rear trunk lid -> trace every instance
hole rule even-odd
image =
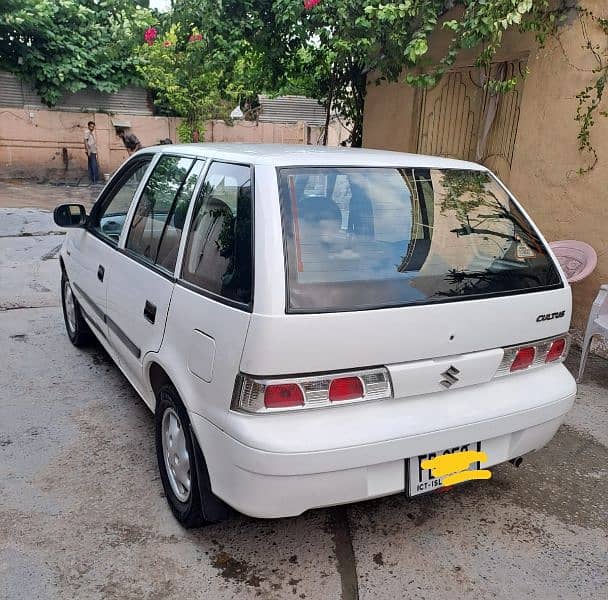
[[[567,332],[571,314],[570,287],[560,290],[443,304],[365,311],[283,316],[252,315],[240,369],[251,375],[270,376],[320,373],[378,366],[388,366],[393,382],[395,397],[441,389],[442,374],[453,365],[459,370],[457,387],[489,381],[495,374],[503,355],[502,348],[560,335]],[[557,315],[549,319],[538,318]]]
[[[502,185],[485,170],[327,167],[287,168],[278,171],[286,270],[285,314],[257,314],[254,307],[240,368],[250,375],[269,376],[309,374],[379,366],[388,366],[396,397],[442,390],[441,382],[448,378],[454,388],[483,383],[494,376],[503,356],[503,348],[559,335],[569,330],[571,295],[541,236]]]

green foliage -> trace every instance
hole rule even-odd
[[[303,92],[338,110],[352,125],[351,145],[361,145],[364,106],[368,83],[399,80],[405,71],[405,82],[419,86],[432,86],[452,67],[461,50],[474,51],[478,66],[488,68],[501,43],[504,32],[511,27],[534,32],[541,41],[551,31],[558,19],[548,0],[399,0],[385,2],[378,0],[320,0],[317,4],[296,0],[177,0],[171,19],[187,30],[197,27],[208,34],[210,54],[221,57],[227,79],[234,74],[232,67],[246,55],[254,56],[249,69],[241,72],[243,86],[251,90],[278,93],[285,90]],[[445,54],[432,60],[428,57],[430,37],[440,29],[450,31],[451,41]],[[486,84],[494,91],[506,91],[516,85],[516,81],[490,81]],[[451,20],[441,20],[455,6]]]
[[[194,137],[195,131],[199,131],[199,135],[201,135],[200,140],[204,134],[204,123],[195,123],[193,124],[185,120],[180,122],[176,129],[177,136],[179,141],[183,143],[191,143],[195,141]],[[203,127],[202,131],[198,130],[197,127]]]
[[[492,61],[501,44],[504,33],[511,28],[518,28],[521,32],[534,31],[539,39],[544,39],[554,20],[548,0],[480,0],[456,0],[450,3],[441,3],[444,7],[455,5],[461,7],[457,18],[440,22],[440,18],[446,11],[441,12],[431,17],[431,27],[425,27],[417,35],[424,36],[425,42],[440,27],[450,33],[451,39],[446,52],[434,65],[421,65],[426,67],[422,73],[413,69],[407,69],[406,81],[410,84],[423,87],[433,85],[454,65],[461,50],[473,50],[475,54],[474,64],[489,72]],[[504,92],[513,88],[517,82],[512,80],[506,82],[489,79],[485,84],[493,91]]]
[[[264,92],[271,94],[286,93],[307,93],[315,90],[315,76],[310,70],[316,68],[304,42],[309,36],[309,30],[301,20],[302,3],[290,0],[176,0],[173,12],[165,17],[167,23],[161,22],[161,28],[167,29],[169,24],[178,23],[185,34],[195,30],[200,31],[206,43],[206,58],[222,76],[222,88],[243,99]]]
[[[135,66],[137,58],[132,53],[134,42],[152,21],[152,13],[128,0],[4,0],[0,9],[0,61],[2,67],[18,74],[22,79],[32,82],[44,102],[51,106],[57,103],[64,93],[77,91],[86,87],[91,87],[103,92],[114,92],[135,80]]]
[[[167,32],[138,47],[137,52],[138,61],[136,66],[138,74],[155,95],[155,103],[164,110],[185,119],[178,130],[179,139],[184,142],[194,141],[197,131],[201,140],[204,132],[204,120],[225,117],[231,106],[226,100],[233,94],[230,90],[223,89],[222,81],[223,73],[214,60],[209,59],[207,38],[197,31],[184,33],[180,25],[172,25]]]
[[[608,80],[608,48],[607,44],[601,45],[593,42],[588,29],[588,24],[595,25],[604,36],[608,37],[608,20],[598,17],[590,11],[583,8],[577,7],[577,12],[583,36],[583,49],[590,53],[593,60],[594,66],[591,71],[592,75],[592,81],[576,95],[577,103],[577,109],[575,119],[579,125],[578,141],[580,152],[591,154],[592,160],[587,166],[579,168],[579,174],[584,174],[594,169],[599,159],[597,152],[591,141],[591,130],[595,124],[597,115],[608,117],[608,111],[600,110]]]

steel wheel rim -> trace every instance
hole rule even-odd
[[[189,455],[187,450],[185,433],[180,419],[174,408],[167,408],[163,414],[162,423],[162,435],[163,455],[168,479],[172,490],[179,501],[186,502],[190,496],[191,484]]]
[[[70,333],[74,334],[76,331],[76,309],[75,300],[69,282],[65,280],[64,287],[64,301],[66,316],[67,325]]]

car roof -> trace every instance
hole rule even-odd
[[[399,166],[419,168],[452,168],[486,170],[484,166],[471,162],[440,157],[381,150],[357,148],[317,146],[310,145],[231,143],[195,143],[163,145],[147,148],[143,152],[152,150],[170,154],[182,154],[258,165],[285,166]]]

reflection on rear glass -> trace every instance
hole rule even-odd
[[[289,310],[349,310],[405,305],[543,289],[561,285],[558,273],[535,232],[504,190],[487,172],[470,170],[371,168],[287,168],[280,171],[281,201],[288,259]]]

